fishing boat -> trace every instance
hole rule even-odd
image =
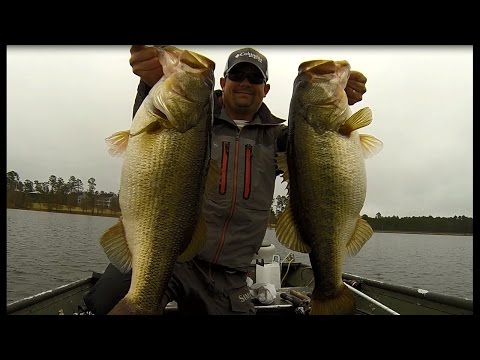
[[[355,315],[473,315],[473,300],[465,298],[436,293],[421,289],[392,284],[347,273],[343,273],[344,283],[355,293],[357,310]],[[290,253],[282,259],[275,251],[275,247],[270,243],[262,247],[252,261],[249,276],[255,284],[271,283],[276,284],[273,302],[267,304],[256,301],[255,306],[258,315],[269,315],[294,316],[308,314],[310,298],[314,283],[313,271],[310,265],[295,261],[294,255]],[[91,276],[67,284],[11,303],[7,305],[7,315],[90,315],[83,301],[84,296],[100,277],[101,273],[93,272]],[[173,315],[178,314],[176,303],[171,301],[165,309],[165,315]]]

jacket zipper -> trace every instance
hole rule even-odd
[[[247,200],[250,196],[251,188],[251,169],[252,149],[252,145],[245,145],[245,164],[244,181],[244,185],[243,198]]]
[[[229,154],[229,149],[230,143],[226,141],[222,141],[222,149],[221,170],[221,178],[219,188],[219,193],[223,196],[226,192],[227,186],[227,182]]]
[[[232,192],[232,198],[230,211],[228,216],[223,225],[221,235],[220,241],[215,254],[212,264],[216,264],[223,248],[225,240],[227,230],[234,213],[236,201],[237,185],[238,163],[239,143],[239,139],[240,131],[237,131],[235,142],[234,165],[233,183]],[[210,276],[212,283],[214,280],[210,270]]]

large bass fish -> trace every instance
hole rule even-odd
[[[369,108],[364,108],[352,115],[345,90],[351,67],[347,61],[314,60],[301,63],[295,82],[289,112],[289,128],[287,154],[279,154],[279,167],[283,170],[289,196],[289,205],[277,222],[276,234],[280,242],[294,251],[309,253],[315,283],[312,295],[310,314],[354,314],[355,302],[353,294],[342,282],[342,270],[345,254],[355,255],[373,234],[371,226],[359,216],[366,196],[366,172],[364,159],[380,151],[383,144],[371,135],[360,135],[357,130],[370,124],[373,115]]]
[[[201,215],[201,209],[210,155],[210,142],[213,114],[214,62],[199,54],[169,46],[159,48],[159,60],[163,67],[164,75],[150,91],[135,115],[130,130],[116,133],[106,139],[112,155],[124,154],[119,199],[122,216],[117,224],[106,231],[100,242],[110,261],[122,272],[132,271],[131,286],[125,296],[108,314],[162,314],[161,302],[175,262],[192,258],[201,248],[205,242],[206,226]]]

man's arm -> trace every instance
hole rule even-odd
[[[137,92],[134,104],[133,110],[133,114],[132,118],[134,117],[140,106],[145,98],[148,94],[151,89],[151,87],[141,80],[137,88]]]
[[[130,49],[131,56],[129,61],[132,68],[133,73],[139,76],[141,80],[138,87],[133,110],[133,117],[153,86],[163,75],[163,69],[158,59],[158,49],[154,47],[148,47],[144,45],[132,45]]]

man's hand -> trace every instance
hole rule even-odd
[[[363,94],[367,91],[366,86],[367,78],[361,73],[357,71],[351,71],[351,73],[346,86],[345,90],[348,100],[348,105],[352,105],[362,100]]]
[[[130,51],[131,55],[129,61],[132,68],[133,73],[139,76],[145,83],[151,87],[159,80],[164,74],[162,66],[158,59],[158,50],[154,47],[148,47],[144,45],[132,45]]]

